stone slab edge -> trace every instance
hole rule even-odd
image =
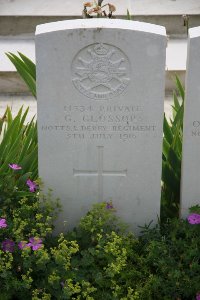
[[[93,28],[116,28],[128,30],[135,30],[145,32],[162,35],[164,36],[166,35],[166,31],[164,27],[162,26],[142,22],[134,21],[130,22],[129,20],[111,19],[105,19],[104,21],[104,25],[102,25],[102,20],[100,19],[88,19],[83,21],[83,19],[78,19],[74,20],[69,20],[65,21],[55,22],[39,25],[36,28],[36,35],[38,35],[50,32],[61,30],[72,29],[76,28],[76,29],[80,28],[84,29]]]

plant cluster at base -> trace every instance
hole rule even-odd
[[[112,202],[96,204],[92,208],[73,231],[57,236],[52,235],[54,221],[60,208],[59,203],[47,198],[29,191],[29,196],[20,198],[10,207],[1,208],[0,213],[0,284],[1,288],[0,295],[1,300],[41,299],[45,300],[50,299],[124,300],[139,299],[143,300],[178,299],[185,300],[200,299],[200,237],[199,206],[193,208],[187,220],[174,219],[165,224],[157,225],[152,229],[147,226],[143,227],[141,236],[137,239],[120,220],[115,213],[115,209]]]

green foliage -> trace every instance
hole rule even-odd
[[[143,288],[148,292],[140,299],[153,299],[151,300],[170,299],[195,299],[195,290],[197,295],[200,291],[200,236],[199,225],[191,225],[186,221],[177,219],[173,219],[162,225],[161,228],[148,229],[141,238],[141,242],[143,249],[144,262],[150,273],[149,277],[146,281]]]
[[[93,299],[101,300],[102,299],[138,299],[137,296],[136,286],[140,280],[144,279],[145,273],[141,273],[141,261],[138,254],[134,251],[138,248],[138,240],[130,233],[126,233],[124,224],[121,223],[114,213],[114,209],[106,209],[106,203],[103,203],[94,205],[92,210],[82,219],[78,227],[72,232],[68,234],[68,239],[76,239],[79,245],[80,252],[72,259],[72,265],[76,271],[77,269],[76,275],[79,280],[82,278],[91,284],[95,289],[93,293]],[[130,288],[129,283],[129,279],[132,283],[133,288]]]
[[[190,209],[190,213],[195,213],[200,214],[200,205],[194,205],[196,206],[192,206]]]
[[[33,96],[36,98],[36,67],[34,63],[28,58],[24,55],[22,53],[18,52],[19,56],[9,52],[10,53],[6,53],[7,56],[14,65],[17,71],[21,77],[25,82],[30,90]]]
[[[128,299],[157,300],[164,299],[168,300],[173,299],[190,300],[195,299],[195,295],[200,291],[200,252],[199,254],[200,240],[199,225],[191,225],[186,221],[175,219],[164,224],[160,228],[158,225],[152,229],[145,227],[143,233],[137,240],[132,234],[126,232],[124,226],[114,214],[114,210],[105,210],[105,203],[95,205],[93,209],[82,219],[77,229],[71,234],[73,238],[77,240],[80,248],[80,253],[71,261],[77,270],[77,275],[91,283],[96,290],[93,295],[94,299]]]
[[[187,221],[175,219],[159,227],[158,225],[152,229],[145,227],[142,235],[138,238],[127,232],[126,228],[116,216],[114,209],[107,209],[106,203],[96,204],[80,222],[77,228],[65,235],[52,236],[53,225],[59,206],[57,202],[52,202],[50,198],[42,197],[35,193],[31,193],[30,197],[23,197],[16,206],[1,211],[0,217],[4,217],[7,221],[8,226],[0,229],[0,244],[8,238],[15,242],[14,252],[0,250],[0,282],[1,288],[0,299],[12,300],[31,299],[76,299],[99,300],[103,299],[110,300],[154,300],[167,299],[194,300],[196,295],[200,292],[200,240],[199,225],[191,225]],[[28,242],[29,237],[34,237],[42,238],[42,246],[36,250],[29,248],[19,249],[18,245],[20,241]]]
[[[127,20],[131,20],[129,21],[133,20],[133,17],[130,13],[128,9],[127,10]]]
[[[37,132],[37,128],[36,124],[33,119],[29,124],[25,124],[26,117],[28,112],[28,108],[23,114],[23,108],[20,109],[16,117],[14,119],[10,110],[8,107],[1,121],[0,138],[0,206],[8,205],[12,205],[13,200],[14,201],[23,194],[25,197],[26,193],[25,185],[27,179],[30,178],[34,180],[38,178],[38,155]],[[23,170],[18,170],[14,171],[8,165],[13,163],[21,166]]]
[[[174,92],[173,99],[174,102],[172,107],[173,111],[173,115],[172,119],[168,121],[164,115],[164,121],[163,130],[164,134],[163,141],[162,180],[162,218],[178,216],[179,211],[180,197],[180,190],[181,168],[182,148],[183,126],[184,100],[184,90],[182,85],[180,81],[176,75],[176,81],[177,91]]]
[[[71,257],[77,252],[79,248],[76,241],[67,241],[62,234],[58,237],[52,236],[53,222],[57,216],[60,207],[59,203],[51,200],[50,193],[47,198],[40,193],[35,193],[27,192],[25,197],[18,198],[17,201],[13,201],[13,206],[1,206],[0,215],[0,219],[5,218],[8,226],[0,229],[0,284],[1,288],[0,295],[0,299],[16,300],[27,299],[73,299],[70,295],[85,294],[85,300],[92,291],[90,284],[82,280],[79,282],[74,283],[73,278],[73,274],[71,268]],[[42,238],[42,246],[38,249],[34,250],[27,246],[21,250],[19,247],[19,241],[28,244],[30,237]],[[3,247],[3,241],[8,239],[15,243],[14,247],[14,251],[6,251]],[[64,280],[68,284],[66,288],[61,285]]]

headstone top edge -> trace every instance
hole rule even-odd
[[[134,21],[118,19],[100,19],[94,18],[96,19],[79,19],[62,21],[54,22],[38,25],[36,28],[36,36],[43,34],[57,31],[77,29],[86,29],[99,28],[118,29],[131,30],[145,32],[160,35],[165,37],[166,35],[166,30],[164,26],[161,26],[143,22]]]
[[[192,38],[198,38],[199,37],[200,39],[200,26],[196,27],[194,27],[189,29],[189,36],[190,40]]]

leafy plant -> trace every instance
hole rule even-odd
[[[176,75],[176,81],[177,91],[174,91],[173,98],[173,114],[172,118],[168,121],[165,115],[164,120],[163,130],[164,136],[163,135],[162,174],[162,217],[171,217],[178,216],[179,213],[180,195],[181,165],[182,151],[183,124],[184,104],[184,98],[185,96],[183,87],[178,77]]]
[[[146,272],[145,265],[143,270],[142,260],[137,253],[138,245],[138,239],[128,232],[126,227],[118,217],[116,217],[114,208],[105,203],[100,203],[93,205],[92,211],[89,211],[87,215],[82,218],[77,228],[67,236],[69,240],[76,240],[79,246],[80,251],[72,260],[72,265],[77,272],[77,278],[84,278],[84,280],[90,283],[95,289],[93,293],[93,299],[103,300],[104,299],[110,300],[119,299],[139,299],[137,289],[139,282],[145,279]]]
[[[36,67],[34,63],[28,58],[24,55],[22,53],[18,52],[19,56],[9,52],[10,53],[6,53],[7,57],[8,57],[15,67],[17,71],[27,85],[33,96],[36,98]]]
[[[0,188],[1,192],[0,197],[0,202],[2,206],[5,200],[7,205],[11,205],[12,201],[12,195],[16,199],[16,194],[20,194],[20,192],[23,188],[29,178],[35,181],[38,177],[38,154],[37,131],[37,126],[33,118],[29,124],[25,124],[27,113],[28,115],[28,108],[23,114],[23,108],[22,106],[16,117],[13,118],[10,108],[7,109],[3,117],[0,121],[1,126],[0,127]],[[11,168],[12,164],[20,165],[21,169],[15,170]]]
[[[152,229],[147,229],[140,238],[142,249],[143,261],[150,273],[150,275],[145,282],[141,291],[141,299],[154,300],[167,299],[165,300],[175,299],[173,300],[199,299],[200,293],[200,255],[199,251],[200,243],[200,239],[199,228],[200,224],[192,225],[186,220],[181,220],[174,218],[163,224],[160,228],[157,226]],[[145,290],[147,294],[142,294]]]
[[[32,299],[36,300],[43,299],[65,299],[110,300],[158,300],[162,299],[169,300],[193,300],[200,295],[200,256],[199,252],[200,242],[199,228],[200,224],[200,214],[198,224],[191,225],[188,221],[175,219],[152,229],[145,227],[142,235],[138,238],[134,237],[132,233],[128,233],[121,221],[115,215],[115,210],[104,203],[98,203],[82,219],[76,229],[66,235],[52,236],[53,224],[58,206],[57,202],[53,202],[48,198],[44,198],[37,193],[31,193],[26,197],[22,197],[15,207],[0,210],[0,282],[1,288],[0,299],[5,300]]]

